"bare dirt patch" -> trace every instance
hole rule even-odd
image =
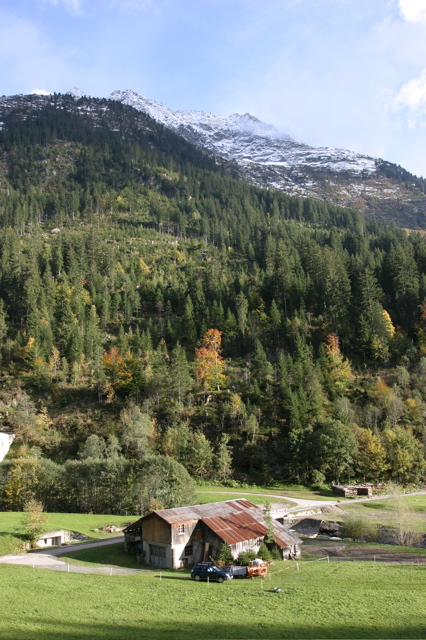
[[[329,556],[330,561],[353,561],[357,562],[364,561],[404,564],[426,565],[426,554],[420,550],[414,549],[411,551],[402,551],[400,547],[394,547],[390,545],[366,545],[362,544],[356,545],[338,541],[333,541],[319,540],[314,543],[309,543],[304,546],[303,551],[311,559]]]

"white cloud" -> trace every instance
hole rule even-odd
[[[39,87],[50,93],[42,87],[50,87],[57,92],[66,89],[77,81],[83,83],[84,78],[80,80],[83,73],[79,73],[84,52],[63,45],[59,47],[50,42],[45,33],[30,21],[12,16],[0,11],[0,63],[4,83],[17,93],[39,92]]]
[[[112,8],[117,8],[123,11],[138,11],[142,10],[143,11],[149,8],[152,4],[152,0],[109,0],[108,4]]]
[[[78,15],[83,14],[83,6],[86,0],[41,0],[45,4],[50,4],[56,6],[62,6],[68,11],[73,14]]]
[[[422,122],[426,114],[426,69],[424,69],[418,77],[412,79],[403,85],[395,98],[394,103],[396,110],[407,110],[408,124],[410,128],[414,128],[418,124],[421,119]]]
[[[49,91],[42,89],[34,89],[29,92],[30,94],[41,95],[50,95],[53,93]]]
[[[404,19],[409,22],[426,22],[426,0],[399,0],[399,6],[401,14]]]
[[[63,7],[65,10],[74,15],[87,15],[85,9],[90,10],[91,13],[97,9],[117,9],[123,12],[127,12],[144,11],[152,6],[152,0],[101,0],[99,3],[99,0],[76,0],[41,0],[42,4],[47,4],[55,6]]]

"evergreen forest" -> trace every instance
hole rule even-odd
[[[55,95],[48,101],[22,96],[0,110],[0,409],[2,428],[17,434],[11,449],[0,468],[0,509],[22,510],[30,497],[42,501],[47,510],[127,514],[194,502],[194,481],[249,482],[268,484],[278,481],[323,487],[332,482],[363,481],[420,485],[426,468],[426,241],[422,232],[408,231],[320,201],[292,197],[246,183],[231,164],[218,161],[144,115],[117,102]]]

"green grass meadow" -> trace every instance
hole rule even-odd
[[[220,484],[200,483],[197,487],[198,492],[213,492],[218,495],[222,493],[230,494],[234,494],[239,498],[248,498],[246,494],[264,494],[268,496],[274,496],[266,498],[271,502],[280,499],[285,500],[285,497],[315,500],[332,500],[338,497],[330,490],[319,492],[305,486],[293,484],[287,485],[278,483],[268,486],[249,485],[238,488],[228,486],[224,484]],[[217,500],[229,498],[223,497]],[[346,499],[342,498],[342,501]]]
[[[80,533],[86,535],[91,540],[104,539],[116,534],[112,534],[101,531],[96,532],[92,529],[100,529],[107,525],[123,526],[138,519],[138,516],[125,516],[105,515],[58,513],[47,514],[49,518],[46,528],[47,531],[53,531],[59,529],[63,529]],[[21,522],[24,514],[21,512],[0,512],[0,555],[12,553],[20,553],[23,551],[24,541],[19,534],[22,530]]]
[[[331,563],[323,562],[301,563],[289,562],[276,565],[273,574],[266,580],[235,580],[222,584],[197,583],[189,579],[188,574],[164,572],[161,580],[158,571],[142,571],[138,576],[106,576],[65,573],[15,566],[0,565],[0,595],[2,606],[0,636],[1,640],[98,640],[174,639],[180,640],[214,638],[295,638],[322,639],[335,638],[403,639],[426,637],[424,606],[426,599],[426,568],[421,566],[395,566],[370,563]],[[273,593],[274,586],[282,589],[280,593]]]
[[[392,499],[382,499],[350,504],[347,501],[344,506],[345,511],[349,513],[355,513],[367,518],[376,524],[395,526],[395,519],[396,515],[392,507]],[[422,533],[426,533],[426,495],[418,495],[414,496],[406,496],[401,501],[408,506],[411,511],[411,515],[406,514],[405,517],[409,522],[410,529]],[[326,519],[332,519],[336,516],[325,516]]]
[[[213,493],[202,492],[198,491],[197,496],[198,502],[201,504],[231,500],[241,499],[243,498],[257,505],[263,505],[267,500],[271,503],[279,503],[283,506],[291,507],[295,504],[278,496],[272,498],[256,495],[248,495],[244,493],[225,493],[220,491]]]
[[[84,564],[90,566],[100,566],[98,565],[137,569],[141,569],[141,565],[136,561],[136,555],[132,554],[125,554],[123,543],[114,544],[87,549],[78,550],[78,547],[74,548],[70,547],[64,554],[60,556],[60,559],[71,564]]]

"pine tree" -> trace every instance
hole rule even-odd
[[[229,478],[232,474],[232,458],[231,449],[228,445],[230,439],[228,434],[222,434],[218,447],[215,459],[216,472],[219,479],[223,481]]]
[[[170,388],[177,396],[179,405],[191,387],[193,382],[190,374],[188,361],[187,360],[185,351],[178,342],[176,346],[173,350],[171,356],[171,361],[169,377],[170,383],[169,382]]]

